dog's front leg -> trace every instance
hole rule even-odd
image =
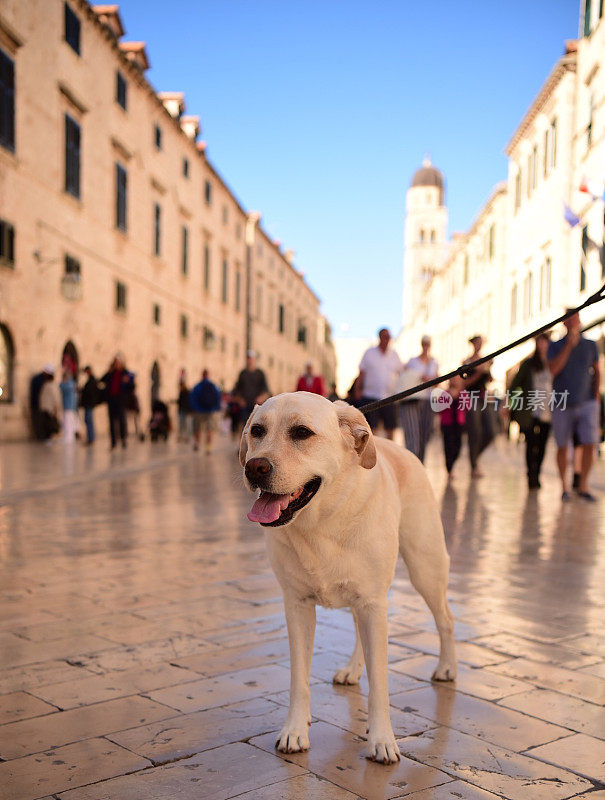
[[[290,654],[290,701],[288,715],[284,726],[280,732],[276,742],[277,749],[283,752],[291,753],[310,749],[308,727],[311,721],[310,708],[310,695],[309,682],[316,620],[315,603],[308,599],[303,599],[285,592],[284,599]]]
[[[387,764],[400,760],[400,752],[393,733],[390,719],[388,685],[388,666],[387,600],[383,603],[370,603],[357,607],[356,615],[365,658],[369,684],[368,711],[368,735],[366,753],[367,758]]]

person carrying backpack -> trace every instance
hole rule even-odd
[[[191,391],[189,400],[191,409],[193,413],[193,434],[194,438],[193,449],[197,452],[200,443],[201,431],[205,431],[205,453],[210,454],[213,434],[216,428],[216,415],[221,405],[221,394],[219,389],[209,378],[208,369],[203,369],[202,379]]]

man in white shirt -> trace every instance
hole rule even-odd
[[[389,348],[389,344],[391,337],[388,328],[383,328],[378,332],[379,344],[365,351],[360,363],[355,396],[359,398],[358,405],[363,405],[386,397],[393,393],[396,378],[403,369],[402,363],[397,353]],[[394,430],[397,423],[395,405],[390,405],[366,415],[372,431],[382,422],[387,438],[392,439]]]

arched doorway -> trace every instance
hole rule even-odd
[[[14,350],[13,339],[8,329],[4,324],[0,323],[0,402],[9,403],[13,401],[13,380]]]
[[[151,371],[151,404],[153,405],[154,402],[159,399],[160,391],[161,378],[160,373],[160,369],[157,361],[154,361]]]
[[[78,352],[74,344],[71,340],[68,340],[64,347],[61,360],[62,370],[71,372],[75,378],[77,378],[79,367],[79,357]]]

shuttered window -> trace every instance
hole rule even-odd
[[[4,53],[0,50],[0,145],[13,152],[15,148],[15,104],[14,81],[14,62]]]

